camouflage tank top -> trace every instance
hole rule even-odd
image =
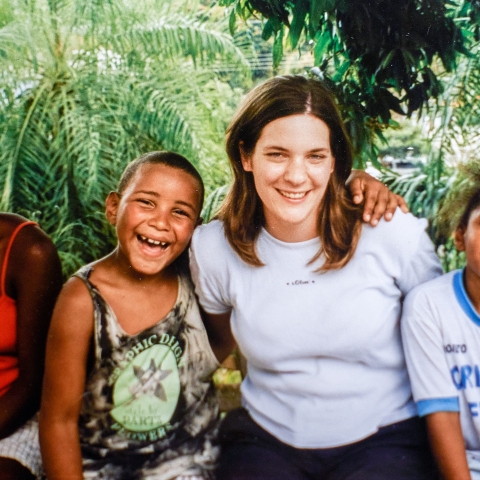
[[[110,461],[114,464],[122,462],[159,473],[155,478],[171,478],[167,474],[163,477],[160,472],[187,472],[210,477],[218,453],[215,440],[218,423],[218,405],[211,376],[219,365],[210,347],[190,280],[184,276],[179,276],[179,287],[176,303],[170,312],[156,324],[135,335],[128,335],[120,326],[113,311],[89,279],[93,267],[85,266],[74,275],[84,281],[92,297],[94,308],[94,334],[93,343],[95,362],[87,377],[79,421],[79,431],[84,465],[102,465],[103,469]]]

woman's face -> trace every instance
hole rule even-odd
[[[287,242],[298,242],[308,240],[317,236],[317,221],[319,209],[335,162],[330,146],[330,134],[328,126],[323,121],[312,115],[306,114],[299,114],[280,118],[271,122],[264,127],[251,155],[242,154],[242,163],[245,170],[253,173],[256,190],[262,202],[267,231],[280,240]]]

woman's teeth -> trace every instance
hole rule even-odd
[[[303,198],[306,194],[306,192],[300,192],[296,193],[292,192],[280,191],[281,195],[282,195],[288,198],[294,199],[298,199]]]

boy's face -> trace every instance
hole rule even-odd
[[[459,227],[455,233],[455,245],[459,251],[465,251],[467,263],[467,269],[477,277],[480,279],[480,207],[476,207],[470,215],[468,223],[466,227]]]
[[[159,273],[176,259],[187,247],[199,218],[200,208],[200,194],[197,180],[184,171],[161,164],[143,164],[138,170],[122,194],[111,193],[107,199],[106,206],[107,218],[111,224],[116,226],[119,255],[138,273],[144,275],[154,275]]]

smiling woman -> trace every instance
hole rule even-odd
[[[318,268],[323,271],[340,267],[348,262],[355,250],[360,233],[361,217],[360,206],[353,203],[345,185],[351,172],[353,160],[350,142],[332,96],[320,82],[308,81],[302,77],[278,77],[260,85],[249,94],[238,110],[227,131],[226,148],[235,176],[234,184],[219,214],[222,220],[229,243],[244,261],[252,265],[263,265],[255,251],[255,241],[263,225],[270,233],[281,226],[265,221],[274,212],[290,224],[282,227],[290,242],[320,237],[321,247],[317,253],[324,255],[324,261]],[[280,197],[288,198],[279,191],[286,192],[290,197],[305,193],[305,198],[275,203]],[[304,223],[293,226],[297,215],[304,216]],[[275,185],[264,183],[273,181],[271,175],[275,175]],[[285,235],[278,236],[273,234],[277,239],[284,239]],[[266,165],[278,165],[275,169]]]
[[[438,477],[423,423],[417,418],[400,339],[399,322],[402,297],[416,285],[438,275],[441,271],[433,246],[425,232],[426,223],[399,211],[391,222],[381,221],[376,228],[361,223],[361,211],[351,200],[345,184],[352,167],[352,151],[333,96],[321,82],[298,76],[272,78],[255,88],[244,100],[227,131],[227,152],[236,178],[217,219],[196,229],[191,244],[191,269],[212,344],[220,360],[236,342],[247,360],[247,374],[241,388],[244,408],[228,413],[220,430],[221,452],[217,480],[308,480],[314,478],[329,480],[434,480]]]

